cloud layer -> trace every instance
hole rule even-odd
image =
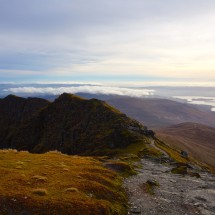
[[[34,94],[42,94],[59,95],[65,92],[70,93],[86,93],[95,94],[116,95],[138,97],[149,96],[154,94],[155,90],[149,89],[136,89],[122,88],[116,87],[96,86],[71,86],[69,87],[21,87],[4,89],[4,92],[8,93],[21,94],[29,94],[27,95]]]
[[[204,105],[211,106],[211,111],[215,111],[215,97],[211,97],[207,96],[208,97],[198,96],[172,96],[175,98],[181,99],[186,101],[190,104]]]

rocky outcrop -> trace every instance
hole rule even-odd
[[[94,154],[96,155],[105,154],[112,149],[117,148],[122,148],[134,143],[141,141],[147,131],[146,127],[145,127],[136,121],[131,119],[124,114],[110,106],[105,102],[95,99],[87,100],[71,94],[64,93],[51,103],[47,101],[42,100],[40,105],[32,102],[37,100],[18,98],[20,97],[9,96],[9,103],[7,96],[4,100],[4,107],[7,111],[8,117],[4,118],[1,111],[1,128],[3,128],[4,122],[9,119],[7,128],[6,136],[1,139],[0,148],[15,148],[19,150],[26,150],[37,153],[42,153],[51,150],[58,150],[64,153],[71,154]],[[11,105],[11,100],[13,100],[14,105]]]
[[[181,150],[181,156],[184,158],[188,158],[188,153],[185,151]]]

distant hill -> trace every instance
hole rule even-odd
[[[185,150],[195,158],[205,163],[207,163],[215,168],[215,128],[210,127],[203,125],[195,123],[183,123],[181,124],[162,129],[156,131],[156,135],[162,140],[166,143],[173,147],[177,147],[176,148]]]
[[[58,97],[55,101],[49,102],[43,99],[26,99],[13,96],[9,96],[0,100],[0,148],[14,148],[20,150],[27,150],[31,152],[40,153],[46,152],[52,150],[57,150],[69,154],[105,154],[105,150],[110,150],[114,148],[122,148],[141,140],[148,132],[144,126],[102,101],[95,99],[88,100],[71,94],[64,93]]]
[[[194,122],[210,126],[215,127],[215,113],[198,109],[197,106],[187,104],[165,99],[147,98],[142,98],[120,97],[114,98],[108,98],[108,103],[117,108],[121,111],[125,113],[129,116],[135,119],[151,128],[159,128],[181,123],[186,122]]]

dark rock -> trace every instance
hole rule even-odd
[[[187,152],[182,150],[181,153],[180,153],[183,158],[188,158],[188,153]]]
[[[155,180],[147,180],[147,182],[145,182],[151,186],[159,186],[159,183]]]
[[[136,214],[141,214],[141,207],[137,207],[133,206],[130,210],[131,213]]]
[[[205,202],[206,202],[208,201],[204,198],[199,196],[196,196],[195,199]]]
[[[189,175],[192,177],[201,178],[200,174],[196,172],[189,172]]]

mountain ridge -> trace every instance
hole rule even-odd
[[[43,103],[40,107],[35,109],[26,120],[19,120],[6,130],[4,130],[4,120],[8,119],[3,116],[4,111],[0,112],[1,120],[0,118],[1,124],[0,131],[6,132],[6,135],[0,135],[0,148],[14,148],[20,150],[27,150],[36,153],[41,153],[53,150],[58,150],[64,153],[71,154],[105,154],[104,150],[110,150],[114,148],[122,148],[134,143],[141,142],[145,135],[151,134],[147,129],[147,128],[135,120],[131,119],[116,109],[107,104],[106,102],[95,99],[88,100],[72,94],[64,93],[57,98],[52,103],[45,100],[36,100]],[[6,113],[11,119],[15,116],[11,112],[15,110],[16,116],[24,113],[21,104],[18,109],[14,99],[25,102],[30,100],[18,97],[10,96],[2,100],[5,106],[10,105],[10,109],[7,109]]]

